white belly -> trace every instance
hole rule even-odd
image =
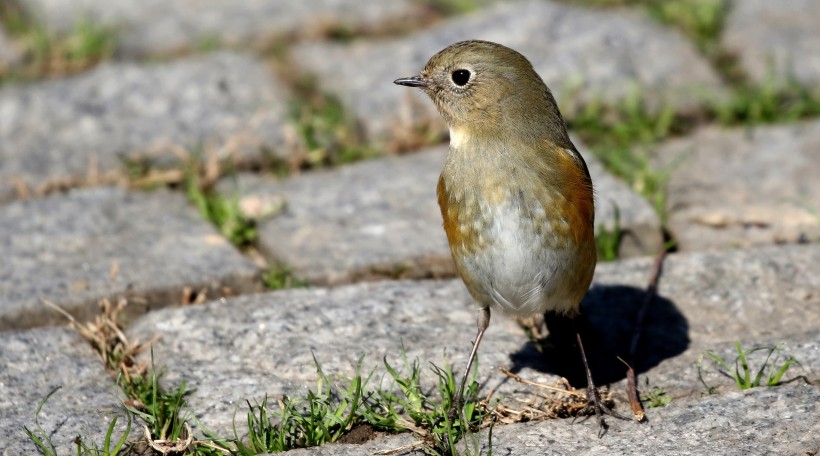
[[[570,243],[555,241],[552,224],[545,219],[542,207],[528,208],[528,214],[523,214],[520,207],[508,199],[507,204],[482,206],[482,218],[489,223],[482,232],[483,248],[456,261],[463,276],[471,277],[471,291],[481,305],[489,306],[517,316],[527,316],[548,311],[564,313],[576,310],[580,300],[576,286],[570,286],[579,280],[589,282],[580,275],[592,275],[589,267],[578,269],[578,247]]]

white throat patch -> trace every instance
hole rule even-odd
[[[450,146],[455,149],[460,149],[466,143],[467,139],[467,135],[465,131],[461,129],[450,128]]]

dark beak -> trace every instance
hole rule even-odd
[[[394,82],[394,84],[406,86],[411,87],[428,87],[428,82],[420,76],[414,76],[412,77],[408,77],[396,79]]]

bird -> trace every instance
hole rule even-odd
[[[437,197],[452,258],[457,272],[478,307],[477,332],[450,414],[451,419],[462,408],[464,387],[494,309],[515,317],[532,317],[551,312],[572,317],[579,316],[581,301],[590,286],[597,261],[594,233],[594,196],[593,185],[586,163],[571,140],[552,93],[526,57],[511,48],[490,41],[466,40],[451,45],[432,56],[418,75],[396,79],[395,84],[420,89],[430,97],[449,128],[449,150],[437,186]],[[603,414],[624,418],[604,405],[593,382],[580,335],[576,329],[576,336],[587,377],[587,400],[597,416],[600,438],[607,427]]]

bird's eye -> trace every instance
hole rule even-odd
[[[470,79],[471,74],[470,71],[464,69],[460,69],[453,72],[451,76],[454,83],[459,86],[464,86]]]

